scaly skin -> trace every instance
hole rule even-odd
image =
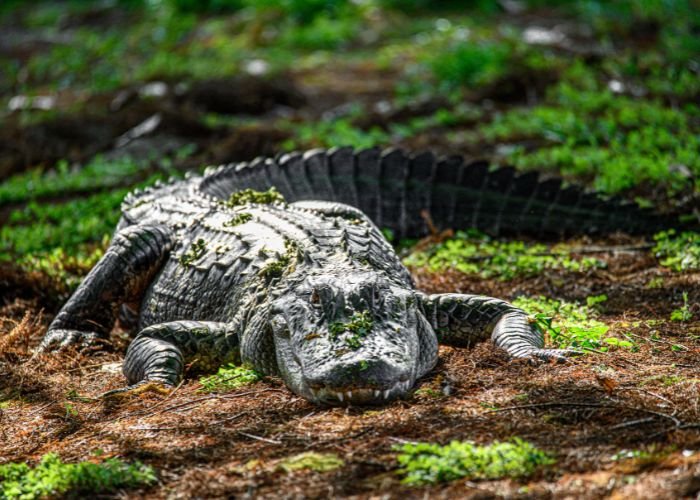
[[[372,150],[355,153],[342,149],[327,153],[311,152],[303,156],[287,155],[278,161],[260,160],[249,166],[227,166],[128,196],[122,208],[123,215],[109,249],[53,321],[39,350],[48,351],[67,345],[106,339],[122,304],[140,304],[137,335],[127,352],[123,370],[130,385],[152,382],[173,386],[179,382],[188,363],[207,371],[238,358],[263,373],[280,375],[292,391],[319,404],[377,404],[404,395],[437,361],[437,343],[466,347],[489,338],[512,356],[561,360],[571,352],[543,348],[542,336],[523,311],[500,299],[462,294],[425,295],[415,289],[411,277],[373,221],[361,211],[339,201],[351,202],[371,213],[374,220],[404,236],[418,236],[426,230],[417,211],[428,208],[437,224],[485,221],[492,230],[514,231],[530,223],[529,206],[542,219],[564,212],[570,222],[588,216],[592,225],[580,227],[591,231],[602,223],[581,207],[592,201],[580,194],[574,208],[555,204],[545,182],[533,186],[531,178],[515,181],[512,174],[485,173],[479,166],[464,170],[455,158],[441,163],[426,155],[410,157],[392,151],[381,157]],[[227,205],[222,201],[242,187],[264,189],[271,184],[278,185],[294,203]],[[446,179],[449,169],[490,178],[469,181],[481,186],[477,198],[468,198],[464,189],[449,191],[450,182],[464,186],[465,179]],[[627,222],[633,212],[627,208],[606,224]],[[377,176],[363,166],[372,163],[380,166]],[[429,174],[430,182],[422,189],[417,181]],[[499,194],[505,200],[499,208],[492,207]],[[541,223],[533,231],[540,234],[548,225]],[[310,201],[315,195],[328,201]]]

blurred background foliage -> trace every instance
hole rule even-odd
[[[93,260],[90,252],[100,252],[117,216],[120,199],[129,189],[214,163],[243,160],[293,149],[350,145],[357,147],[395,146],[485,158],[492,162],[552,173],[611,195],[618,194],[656,208],[691,214],[700,188],[700,6],[693,0],[557,0],[499,0],[446,1],[410,0],[77,0],[29,2],[6,0],[0,4],[0,120],[0,221],[3,225],[0,259],[35,262],[60,250]]]

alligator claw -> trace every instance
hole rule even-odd
[[[529,353],[529,358],[534,361],[541,361],[550,362],[554,361],[558,363],[567,362],[569,358],[584,354],[584,352],[573,349],[535,349]]]
[[[76,330],[62,329],[56,329],[48,332],[38,347],[36,351],[40,353],[63,350],[71,346],[76,346],[84,348],[96,344],[100,337],[99,335],[93,332],[84,332]]]

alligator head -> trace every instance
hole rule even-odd
[[[437,339],[419,304],[419,295],[414,291],[398,286],[380,273],[364,270],[337,274],[311,274],[289,287],[270,304],[269,320],[274,339],[278,370],[291,390],[317,403],[334,404],[379,404],[406,394],[413,386],[416,380],[434,366],[437,360]]]

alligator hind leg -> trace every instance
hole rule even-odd
[[[39,347],[39,351],[48,351],[74,344],[85,344],[98,339],[106,339],[115,322],[119,308],[125,302],[138,301],[140,297],[164,262],[172,245],[172,236],[168,227],[157,225],[135,225],[118,230],[105,254],[87,276],[50,325],[48,331]]]
[[[427,317],[437,334],[439,343],[462,347],[468,347],[479,341],[491,338],[496,345],[504,349],[513,357],[563,361],[569,356],[579,354],[576,350],[558,349],[545,349],[543,335],[525,312],[509,303],[492,297],[460,294],[438,294],[425,297],[424,304]]]
[[[224,363],[238,359],[238,343],[237,328],[231,323],[191,321],[174,321],[150,326],[140,332],[128,348],[123,368],[123,372],[131,387],[111,392],[107,395],[126,392],[147,382],[154,382],[167,386],[175,386],[182,378],[186,363],[196,361],[201,369],[210,371]]]

